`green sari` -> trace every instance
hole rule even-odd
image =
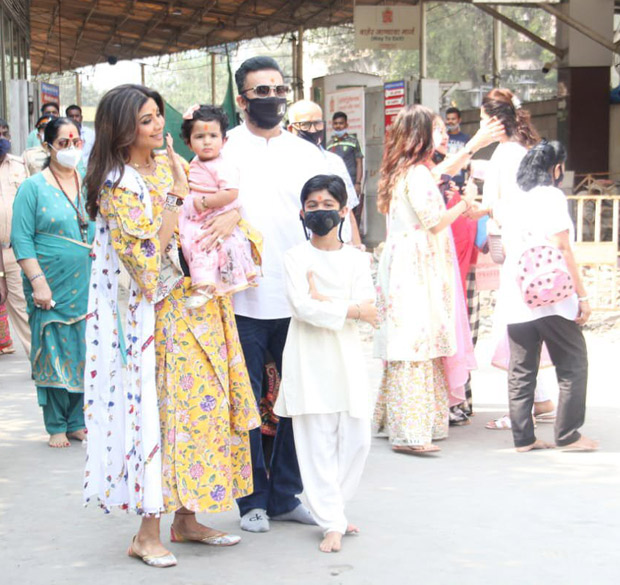
[[[14,202],[11,241],[17,260],[37,258],[51,291],[55,306],[47,311],[35,307],[32,297],[33,287],[24,275],[23,284],[32,336],[31,362],[39,403],[44,409],[44,417],[48,432],[71,432],[84,428],[81,399],[76,393],[83,393],[84,360],[85,350],[84,338],[91,262],[90,254],[94,233],[94,224],[90,221],[83,240],[76,212],[62,191],[50,184],[41,172],[23,182],[18,191]],[[82,217],[87,218],[82,197],[79,205]],[[69,393],[68,397],[60,394],[64,391]]]

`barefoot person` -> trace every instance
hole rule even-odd
[[[533,402],[542,344],[546,344],[555,368],[560,391],[555,426],[556,445],[567,449],[584,451],[597,449],[599,443],[580,435],[579,428],[584,424],[588,365],[586,344],[580,327],[588,320],[591,311],[587,295],[571,246],[574,230],[564,193],[556,187],[562,181],[566,152],[560,143],[542,141],[525,154],[517,172],[517,183],[520,190],[507,197],[497,207],[506,259],[502,266],[498,302],[502,302],[507,319],[510,354],[508,382],[510,413],[514,443],[519,452],[550,447],[536,438],[532,414]],[[562,278],[562,274],[570,274],[570,280]],[[541,282],[551,283],[539,289]]]
[[[506,88],[493,88],[483,99],[480,114],[480,133],[501,124],[502,130],[497,147],[494,151],[485,173],[482,206],[479,210],[475,204],[469,214],[474,220],[489,214],[487,230],[490,234],[501,234],[501,226],[493,215],[493,208],[496,203],[518,189],[516,181],[517,171],[521,162],[527,151],[539,141],[539,135],[532,121],[529,111],[523,107],[518,97]],[[509,356],[506,328],[506,317],[500,303],[495,309],[493,329],[496,347],[491,364],[503,369],[508,369]],[[541,422],[553,421],[555,416],[553,403],[549,398],[550,391],[549,382],[544,375],[539,375],[537,383],[533,413]],[[492,430],[510,429],[511,424],[509,415],[488,422],[486,428]],[[541,365],[550,365],[544,350]]]
[[[77,125],[69,118],[55,118],[46,125],[43,141],[49,157],[42,172],[27,179],[21,184],[14,201],[11,234],[12,248],[24,274],[23,284],[32,339],[30,358],[39,404],[42,408],[45,426],[50,436],[50,447],[68,447],[70,438],[84,440],[83,392],[85,347],[84,339],[91,260],[90,256],[94,225],[88,219],[81,191],[81,180],[76,168],[81,156],[82,143]]]
[[[87,335],[87,382],[85,386],[85,414],[89,437],[84,487],[85,502],[96,498],[106,510],[116,506],[142,514],[141,526],[127,553],[156,568],[176,565],[176,559],[160,541],[160,513],[175,513],[170,533],[172,542],[194,542],[217,546],[232,546],[241,539],[198,524],[195,513],[230,510],[236,498],[252,492],[248,431],[260,423],[240,347],[230,300],[227,296],[213,298],[193,311],[186,307],[192,281],[181,274],[175,230],[184,195],[189,191],[185,171],[169,140],[167,155],[153,153],[163,144],[164,102],[159,94],[143,86],[127,85],[110,90],[100,101],[95,119],[96,138],[89,162],[87,181],[88,211],[98,221],[89,299]],[[128,312],[122,323],[119,317],[118,276],[122,264],[130,276]]]
[[[244,111],[245,123],[230,131],[222,156],[239,169],[239,200],[241,204],[241,216],[263,235],[262,276],[258,278],[258,287],[251,287],[234,295],[234,306],[238,331],[257,404],[261,401],[266,356],[269,352],[281,373],[283,351],[291,315],[290,308],[285,295],[283,254],[304,239],[298,220],[299,194],[305,182],[314,175],[327,171],[323,157],[315,146],[285,131],[282,126],[289,91],[277,62],[269,57],[258,56],[246,60],[234,74],[238,90],[237,105]],[[303,489],[296,454],[291,420],[283,416],[278,423],[270,465],[265,461],[260,428],[250,432],[254,493],[238,500],[241,517],[240,525],[243,530],[262,533],[270,531],[270,520],[299,522],[312,525],[316,522],[297,496]],[[230,235],[240,218],[239,211],[231,210],[214,218],[205,233],[207,246]]]
[[[357,532],[357,528],[348,525],[344,509],[345,503],[354,494],[361,476],[370,445],[369,391],[364,354],[357,326],[359,319],[376,326],[375,293],[368,256],[351,246],[343,244],[338,235],[340,227],[348,212],[346,187],[342,179],[335,175],[316,175],[305,184],[301,193],[304,226],[312,232],[310,241],[297,245],[284,255],[287,295],[293,313],[283,356],[283,374],[280,392],[275,408],[276,414],[292,418],[297,456],[311,513],[325,533],[319,549],[324,552],[340,551],[342,536],[348,532]]]

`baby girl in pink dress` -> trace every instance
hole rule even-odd
[[[181,131],[183,139],[196,156],[190,163],[189,176],[190,194],[185,199],[179,220],[180,239],[184,257],[189,267],[193,290],[186,306],[191,309],[198,308],[214,296],[231,294],[255,285],[259,269],[252,258],[251,245],[238,226],[227,239],[218,240],[218,246],[209,251],[204,250],[202,226],[206,220],[239,207],[238,196],[238,179],[236,170],[223,159],[220,152],[226,139],[227,116],[221,108],[207,105],[191,107],[184,115]]]

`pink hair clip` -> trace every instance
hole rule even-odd
[[[191,106],[190,106],[183,115],[182,118],[185,120],[192,120],[193,118],[193,114],[200,108],[200,104],[195,104]]]

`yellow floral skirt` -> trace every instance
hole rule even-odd
[[[162,481],[165,512],[173,512],[182,506],[196,512],[218,512],[232,509],[235,499],[253,493],[250,448],[248,431],[259,426],[260,421],[238,338],[231,302],[228,297],[215,298],[198,310],[190,311],[184,308],[191,280],[186,280],[156,306],[155,336],[160,417],[162,436]]]

